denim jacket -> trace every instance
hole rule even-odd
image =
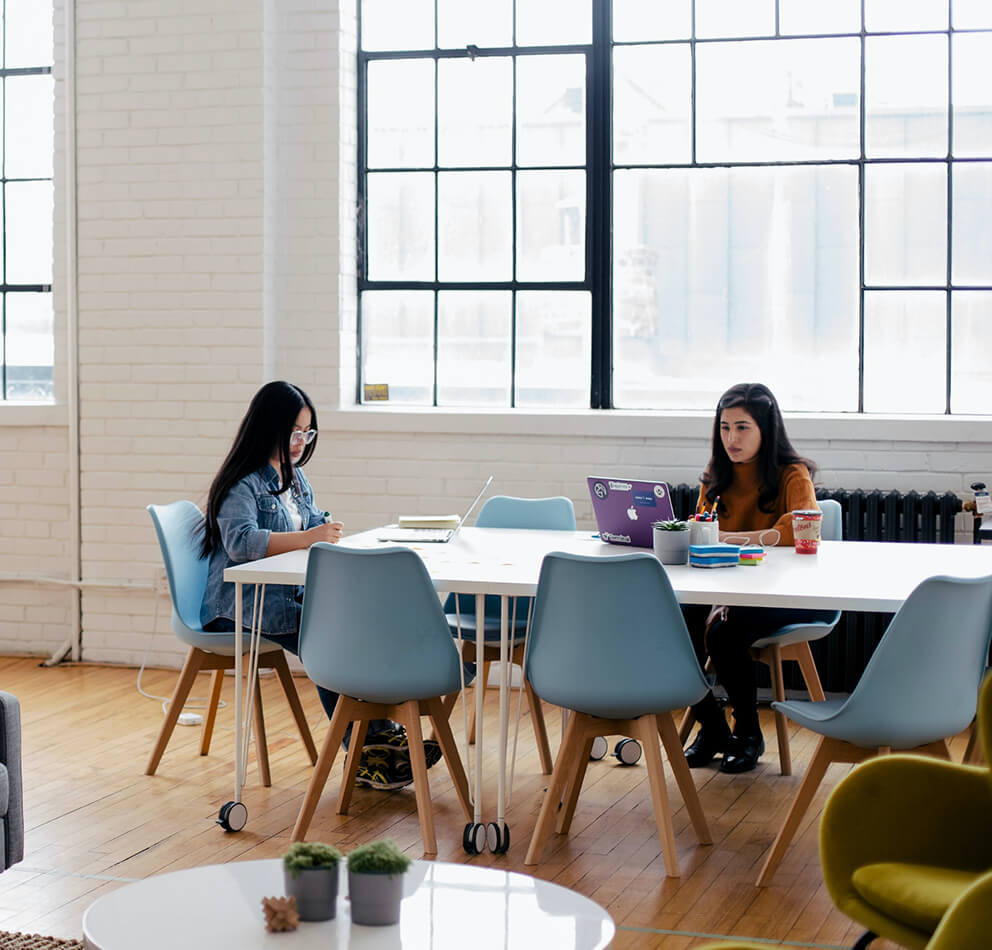
[[[212,551],[209,562],[207,585],[201,610],[201,621],[204,625],[220,617],[235,621],[235,584],[223,581],[223,572],[228,566],[265,558],[271,532],[293,531],[289,513],[279,496],[271,494],[279,488],[280,476],[274,467],[268,465],[242,478],[233,486],[221,504],[218,516],[221,544]],[[288,585],[267,585],[265,592],[261,632],[269,634],[294,633],[298,631],[303,587]],[[297,468],[291,491],[301,514],[303,531],[323,522],[325,514],[314,506],[312,488],[302,471]],[[254,602],[254,585],[248,584],[243,586],[243,625],[250,626]]]

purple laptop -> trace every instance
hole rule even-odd
[[[648,548],[653,548],[653,533],[652,524],[657,521],[674,520],[674,513],[666,482],[589,476],[587,481],[601,539],[609,543]]]

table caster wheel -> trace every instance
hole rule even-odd
[[[485,851],[487,840],[487,833],[485,825],[473,822],[466,824],[463,834],[463,848],[465,852],[471,855],[478,855]]]
[[[635,764],[640,760],[642,753],[642,749],[637,740],[630,738],[626,738],[619,741],[615,747],[614,754],[621,765],[627,766],[631,766]]]
[[[603,759],[606,755],[608,751],[608,743],[605,737],[600,736],[594,738],[589,757],[591,761],[597,761]]]
[[[487,827],[487,845],[490,852],[494,854],[503,854],[507,853],[510,843],[510,833],[508,825],[504,823],[501,830],[497,823],[491,822]]]
[[[243,829],[247,822],[248,813],[245,805],[241,802],[226,802],[221,808],[216,822],[227,832],[237,832]]]

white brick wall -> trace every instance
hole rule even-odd
[[[303,384],[317,400],[323,437],[308,472],[322,502],[356,531],[393,518],[400,510],[463,510],[487,474],[496,474],[495,491],[521,495],[564,494],[573,498],[581,525],[592,524],[583,478],[594,469],[692,482],[707,459],[710,420],[704,415],[408,412],[349,408],[355,385],[354,219],[355,193],[355,0],[76,0],[82,539],[83,577],[91,581],[152,583],[161,563],[144,505],[184,497],[201,500],[252,393],[265,378],[286,377]],[[943,419],[923,421],[794,417],[789,429],[800,450],[818,460],[824,486],[964,491],[975,477],[992,482],[992,427],[986,421]],[[67,576],[70,563],[66,412],[62,405],[51,409],[0,408],[0,571]],[[157,635],[150,637],[157,599],[148,591],[88,588],[82,598],[83,657],[121,662],[178,663],[182,652],[169,632],[167,599],[158,598]],[[70,596],[61,588],[0,581],[0,651],[48,654],[68,633]],[[58,393],[65,400],[64,251],[56,250]],[[64,55],[57,53],[58,117],[64,115]],[[64,165],[64,140],[57,117],[57,176]],[[61,198],[56,201],[57,236],[64,235]],[[63,0],[56,0],[56,23],[62,22]]]

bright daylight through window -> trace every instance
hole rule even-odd
[[[0,0],[2,7],[2,176],[0,200],[2,214],[3,240],[0,252],[2,271],[0,326],[0,399],[11,401],[50,401],[53,397],[52,221],[53,217],[53,10],[51,0]]]
[[[761,378],[790,410],[985,414],[992,410],[992,62],[992,4],[987,0],[528,0],[361,0],[359,29],[360,399],[386,390],[391,403],[447,406],[708,409],[728,383]]]

